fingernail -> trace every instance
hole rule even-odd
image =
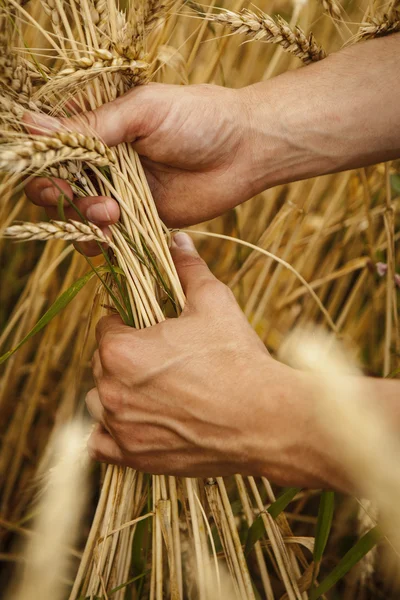
[[[55,189],[52,185],[50,185],[46,187],[40,192],[40,203],[46,206],[48,205],[52,205],[56,202]],[[58,191],[58,195],[60,195],[59,193]]]
[[[174,235],[173,239],[173,243],[178,247],[183,250],[190,251],[196,251],[196,249],[192,240],[189,235],[186,234],[182,232],[179,232]]]
[[[111,222],[111,218],[108,210],[106,202],[99,202],[92,205],[87,209],[86,214],[87,218],[91,221],[97,223],[104,223]]]

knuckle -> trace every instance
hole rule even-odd
[[[210,311],[214,314],[226,313],[227,310],[231,311],[235,305],[237,305],[234,295],[228,287],[217,279],[207,279],[201,283],[197,291],[197,298],[200,306],[202,306],[204,311]]]
[[[114,366],[118,363],[119,354],[120,350],[120,346],[117,339],[115,335],[110,332],[105,332],[100,341],[98,351],[100,360],[102,365],[105,370],[113,370]]]
[[[220,301],[222,297],[226,294],[225,289],[229,289],[222,283],[216,279],[208,279],[201,284],[200,292],[204,301],[216,301],[216,300]]]
[[[86,405],[89,405],[91,401],[94,397],[95,394],[97,393],[96,388],[92,388],[92,389],[88,391],[85,397],[85,401]]]
[[[149,464],[149,460],[142,455],[141,454],[137,454],[133,456],[132,456],[130,461],[132,466],[138,471],[141,472],[145,472],[152,473],[151,464],[151,460]]]
[[[100,358],[99,351],[100,350],[96,349],[92,357],[91,362],[91,366],[93,374],[93,375],[96,380],[100,378],[102,374],[101,363]]]
[[[103,407],[110,417],[109,413],[114,413],[118,411],[122,404],[120,395],[116,392],[115,388],[111,385],[106,385],[104,384],[100,386],[99,391],[100,400]]]
[[[87,451],[89,455],[90,459],[98,461],[101,460],[101,454],[95,439],[94,435],[92,434],[87,442]]]
[[[28,182],[25,186],[25,192],[28,199],[34,204],[39,206],[42,204],[40,196],[41,192],[46,188],[50,187],[50,181],[44,178],[36,178],[38,179],[33,179]]]
[[[183,254],[179,257],[179,263],[182,269],[183,268],[189,268],[201,266],[205,266],[206,264],[204,260],[199,256],[186,253],[185,254],[181,253]]]
[[[236,302],[235,296],[230,288],[222,282],[219,281],[217,282],[218,286],[218,293],[219,295],[224,301],[229,302]]]
[[[91,135],[93,134],[93,130],[97,132],[98,124],[98,114],[94,111],[88,111],[84,112],[79,115],[82,124],[82,120],[85,127],[86,131],[86,133],[91,131]]]
[[[93,371],[96,368],[97,362],[99,359],[99,351],[97,350],[96,349],[93,355],[91,361],[91,365]]]

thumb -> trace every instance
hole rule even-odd
[[[183,289],[188,301],[192,305],[199,304],[198,295],[198,291],[208,282],[219,282],[209,269],[207,265],[197,252],[192,240],[186,233],[179,232],[174,235],[171,252]]]
[[[92,111],[87,111],[77,114],[70,118],[55,118],[43,114],[31,112],[25,114],[24,119],[31,133],[43,135],[49,132],[64,129],[99,138],[108,146],[113,146],[125,142],[132,142],[146,133],[144,129],[146,122],[146,111],[147,103],[139,101],[140,87],[111,102],[107,103]]]

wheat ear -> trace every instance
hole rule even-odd
[[[115,157],[111,150],[99,140],[79,133],[65,131],[56,132],[51,136],[14,135],[10,140],[0,145],[0,171],[19,173],[48,167],[53,164],[71,160],[82,160],[103,167],[115,163]]]
[[[320,0],[320,2],[324,11],[328,14],[334,19],[342,19],[342,12],[340,4],[335,0]]]
[[[206,15],[207,19],[229,27],[232,33],[246,35],[254,40],[260,40],[281,45],[286,51],[298,57],[306,64],[318,61],[326,57],[326,53],[316,41],[312,33],[307,36],[298,26],[292,29],[288,23],[280,16],[273,18],[261,12],[258,14],[244,8],[240,13],[224,10],[217,14]]]
[[[389,13],[374,17],[362,24],[356,36],[356,41],[371,39],[388,35],[400,31],[400,5],[399,8],[393,8]]]
[[[2,235],[7,238],[24,241],[29,241],[38,240],[45,241],[53,239],[59,239],[67,241],[80,242],[96,241],[109,244],[110,240],[104,234],[97,226],[91,223],[84,223],[72,220],[60,221],[40,222],[36,223],[26,222],[17,223],[5,229]]]
[[[40,89],[40,97],[56,91],[69,92],[73,92],[76,87],[88,82],[105,73],[115,73],[122,72],[124,76],[128,81],[130,86],[146,83],[148,81],[149,65],[147,62],[140,60],[135,60],[117,55],[105,49],[97,49],[91,57],[83,57],[66,68],[61,69],[49,82]]]

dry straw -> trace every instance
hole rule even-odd
[[[314,494],[300,493],[287,514],[274,521],[264,510],[276,498],[269,482],[238,476],[231,480],[189,480],[163,476],[153,477],[110,466],[105,470],[99,502],[70,598],[102,596],[122,600],[128,586],[153,600],[159,600],[173,592],[180,599],[192,596],[208,600],[210,580],[218,591],[212,536],[220,537],[219,562],[222,591],[225,571],[229,579],[227,597],[254,599],[253,580],[261,597],[273,600],[284,590],[290,600],[305,599],[311,560],[289,528],[289,522],[297,528],[311,516],[301,514]],[[251,322],[272,351],[278,348],[284,335],[300,321],[322,321],[321,304],[337,329],[363,348],[371,348],[368,365],[371,372],[381,373],[383,350],[396,343],[396,327],[382,333],[386,281],[373,279],[376,252],[386,253],[391,239],[382,228],[382,172],[378,169],[369,169],[362,183],[351,173],[302,182],[272,190],[204,228],[215,234],[239,235],[270,253],[261,262],[251,246],[243,254],[232,245],[222,254],[209,237],[201,251],[221,278],[234,280],[235,290]],[[43,111],[65,117],[70,111],[61,81],[70,81],[79,110],[92,109],[124,93],[133,83],[124,77],[126,61],[142,61],[154,67],[160,47],[178,47],[189,82],[215,82],[238,88],[299,65],[297,56],[308,62],[325,54],[294,26],[299,21],[306,32],[311,24],[328,49],[336,44],[334,25],[327,19],[319,20],[313,4],[298,2],[289,24],[277,20],[257,30],[273,44],[239,44],[235,35],[215,38],[215,24],[189,19],[178,20],[177,7],[170,11],[160,2],[140,3],[122,13],[113,1],[46,2],[50,23],[39,2],[32,0],[26,10],[14,0],[6,1],[16,23],[6,43],[20,59],[35,55],[35,66],[25,63],[37,111],[39,97]],[[42,336],[29,341],[6,365],[0,389],[0,401],[3,447],[0,457],[0,484],[2,488],[2,511],[10,531],[26,515],[33,465],[51,431],[53,413],[59,423],[75,412],[86,385],[84,365],[88,365],[95,345],[81,321],[95,321],[102,306],[111,306],[112,300],[104,290],[97,293],[91,314],[92,288],[82,290],[68,310],[68,318],[56,318]],[[114,251],[130,302],[133,323],[138,328],[156,324],[165,318],[164,306],[172,298],[178,307],[185,303],[169,253],[167,231],[160,222],[139,160],[131,146],[123,144],[114,149],[115,162],[104,168],[88,160],[87,148],[83,148],[81,172],[89,195],[112,195],[121,205],[122,227],[112,228]],[[1,259],[5,258],[5,276],[11,280],[31,267],[32,271],[20,298],[5,298],[10,318],[0,340],[7,349],[14,346],[32,329],[51,301],[87,272],[87,263],[60,240],[7,253],[5,241],[0,240]],[[0,212],[2,229],[17,219],[26,219],[26,201],[15,193],[15,176],[3,180]],[[124,587],[131,577],[131,547],[144,525],[151,550],[143,559],[142,579]],[[249,561],[244,552],[243,528],[250,527],[259,513],[267,532],[255,545]],[[68,148],[62,163],[45,164],[45,150],[38,168],[73,181],[77,173]],[[24,143],[25,137],[13,138],[8,131],[21,131],[19,107],[5,108],[7,143]],[[154,75],[177,81],[167,66]],[[17,101],[11,85],[6,83],[7,100]],[[395,211],[399,202],[394,195],[387,206]],[[248,28],[243,31],[251,40],[258,34]],[[395,356],[389,352],[388,364],[395,368]],[[351,21],[360,22],[359,14],[352,10]],[[320,306],[309,289],[318,294]],[[368,239],[368,261],[364,237]],[[380,203],[372,206],[370,196]]]
[[[219,531],[232,586],[238,598],[251,600],[255,598],[250,575],[225,483],[221,478],[209,487],[202,481],[159,476],[152,478],[151,489],[144,474],[109,466],[106,472],[97,510],[70,597],[106,595],[117,587],[115,597],[120,600],[126,592],[121,585],[128,579],[131,566],[129,548],[145,503],[152,503],[152,540],[150,596],[159,600],[169,588],[174,598],[184,598],[184,588],[189,584],[184,579],[181,550],[184,540],[180,532],[181,521],[185,523],[191,554],[194,558],[193,586],[200,600],[207,600],[207,590],[212,572],[213,559],[209,550],[209,531],[204,524],[204,510],[198,499],[202,498]],[[111,152],[96,138],[62,130],[41,136],[30,136],[7,132],[8,139],[1,149],[1,167],[14,173],[38,171],[62,161],[82,160],[85,170],[92,170],[88,182],[94,194],[111,195],[119,202],[121,210],[121,226],[112,228],[112,247],[120,269],[125,276],[128,311],[133,325],[138,328],[152,326],[166,319],[163,309],[165,295],[170,298],[179,313],[185,301],[169,250],[164,228],[159,219],[141,163],[130,145],[122,144]],[[111,58],[96,49],[99,44],[98,31],[92,23],[89,4],[85,0],[78,6],[71,4],[79,39],[74,39],[64,5],[57,2],[48,5],[54,32],[65,29],[57,48],[53,37],[41,32],[63,60],[63,68],[75,69],[87,64],[90,71],[92,57]],[[109,19],[101,34],[114,40],[115,52],[132,60],[142,59],[146,51],[144,38],[157,22],[165,7],[156,2],[149,4],[145,10],[128,12],[122,31],[117,31],[118,12],[112,1],[108,5]],[[47,224],[21,225],[8,228],[7,235],[20,235],[25,239],[58,239],[87,240],[100,234],[88,225],[53,223]],[[276,571],[284,582],[290,600],[301,599],[301,594],[297,582],[300,572],[298,557],[285,547],[281,531],[268,523]],[[124,92],[128,82],[104,65],[101,76],[85,83],[85,107],[94,108]],[[38,87],[37,93],[48,105],[61,106],[54,88],[48,83]],[[82,21],[86,27],[86,49],[81,55],[82,38],[79,33]],[[154,264],[162,284],[161,289],[148,265]],[[265,558],[259,555],[257,561],[266,574]],[[263,586],[269,590],[268,575],[263,576]],[[262,502],[258,490],[254,487],[256,502]],[[111,163],[113,167],[107,172],[100,168]],[[184,513],[179,515],[179,506],[184,506]],[[27,14],[17,7],[28,20]]]

